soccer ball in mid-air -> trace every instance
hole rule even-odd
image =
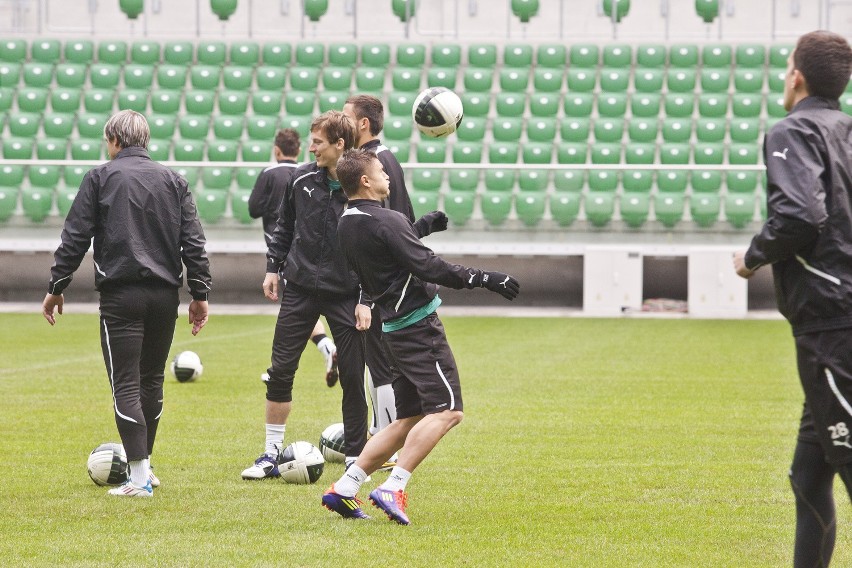
[[[87,466],[88,474],[94,483],[100,486],[119,485],[127,481],[129,475],[128,464],[123,446],[117,443],[104,443],[95,448],[88,457]]]
[[[344,436],[344,428],[342,423],[336,423],[329,426],[321,433],[320,442],[320,450],[325,460],[330,463],[344,463],[345,459],[344,450],[345,441]]]
[[[191,351],[185,351],[176,355],[171,365],[171,369],[176,378],[180,382],[188,382],[200,377],[203,371],[203,366],[199,356],[195,353]]]
[[[313,445],[305,441],[298,441],[286,446],[279,459],[278,469],[282,480],[288,483],[299,484],[315,483],[322,475],[325,461],[319,450]]]
[[[431,87],[422,91],[415,99],[412,110],[413,120],[419,131],[426,136],[438,138],[444,137],[456,131],[463,118],[463,107],[461,99],[452,91],[443,87]]]

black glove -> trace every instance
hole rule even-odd
[[[434,211],[424,215],[413,224],[416,231],[421,238],[436,232],[447,230],[448,219],[445,213],[441,211]]]
[[[510,301],[514,299],[519,294],[519,282],[513,277],[504,273],[483,271],[481,277],[480,286],[494,292],[498,293]]]

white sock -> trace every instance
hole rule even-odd
[[[374,384],[368,367],[366,370],[366,381],[372,413],[371,423],[368,430],[369,434],[372,436],[378,433],[381,429],[378,424],[378,396],[377,389]]]
[[[361,468],[353,464],[346,469],[343,475],[338,481],[334,483],[334,491],[339,494],[345,497],[354,497],[368,476]]]
[[[270,455],[277,456],[279,450],[283,448],[283,442],[285,433],[286,425],[282,424],[266,424],[266,432],[265,453]]]
[[[380,488],[392,491],[404,490],[411,476],[412,473],[396,465],[392,470],[390,475],[385,482],[381,484]]]
[[[376,391],[378,412],[376,411],[378,431],[381,431],[396,419],[396,414],[395,397],[392,385],[385,385],[377,388]]]
[[[318,343],[316,345],[318,349],[324,357],[326,357],[335,350],[335,346],[331,338],[325,337]]]
[[[130,473],[130,480],[133,485],[140,488],[145,486],[148,484],[149,470],[149,461],[148,459],[129,461]]]

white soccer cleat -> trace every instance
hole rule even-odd
[[[265,453],[256,459],[254,464],[242,472],[242,478],[248,480],[254,480],[272,477],[276,478],[280,476],[278,465],[279,461],[277,456]]]
[[[109,490],[107,494],[122,497],[153,497],[153,489],[150,483],[148,483],[143,487],[134,486],[129,480],[120,486]]]
[[[160,486],[160,481],[158,477],[154,474],[153,470],[149,470],[148,482],[151,486],[152,488],[156,488]]]
[[[337,384],[339,376],[337,361],[337,350],[335,345],[330,341],[324,342],[320,350],[326,362],[326,383],[329,388],[333,387]]]

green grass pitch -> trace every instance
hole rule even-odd
[[[239,477],[263,447],[263,386],[259,378],[269,360],[273,316],[216,316],[197,338],[192,338],[182,312],[172,352],[189,349],[199,352],[206,368],[200,381],[184,384],[167,377],[164,413],[153,463],[163,484],[151,501],[110,498],[85,475],[86,456],[99,442],[118,441],[94,315],[74,315],[71,304],[52,330],[38,314],[0,314],[0,533],[0,558],[5,566],[406,566],[773,567],[791,565],[794,509],[787,478],[801,400],[789,327],[783,321],[747,321],[449,318],[443,319],[461,371],[466,418],[417,470],[409,485],[411,527],[398,526],[377,515],[369,522],[344,521],[320,506],[320,493],[341,474],[342,466],[330,463],[317,485],[293,486],[276,481],[246,482]],[[297,376],[287,440],[317,442],[323,427],[340,420],[340,392],[324,385],[320,355],[310,346]],[[852,566],[852,542],[848,500],[837,483],[838,541],[833,566]],[[361,497],[388,474],[377,473]]]

